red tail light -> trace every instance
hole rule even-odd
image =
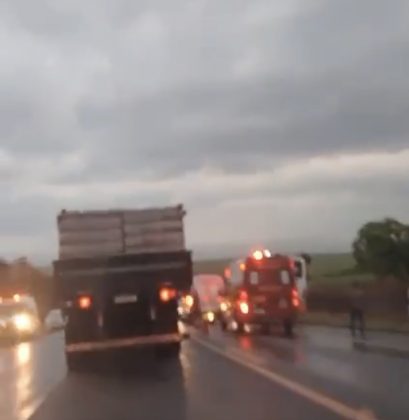
[[[90,296],[87,296],[83,295],[85,296],[80,296],[77,301],[78,305],[79,308],[85,310],[89,309],[92,305],[92,300]]]
[[[292,291],[292,305],[295,307],[299,307],[300,303],[299,294],[297,289],[293,288]]]
[[[159,297],[162,302],[168,302],[176,298],[177,293],[175,288],[164,286],[166,287],[162,287],[159,291]]]
[[[249,296],[246,290],[239,290],[238,298],[238,302],[237,302],[240,312],[245,315],[248,314],[250,309],[248,301],[249,301]]]
[[[249,298],[248,295],[247,291],[243,290],[240,290],[239,293],[238,299],[241,301],[248,301]]]

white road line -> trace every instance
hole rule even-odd
[[[225,351],[208,341],[200,338],[192,334],[191,339],[206,348],[253,371],[267,379],[307,399],[316,404],[321,406],[346,419],[353,420],[376,420],[375,416],[370,410],[364,409],[356,409],[345,404],[308,387],[278,374],[251,363],[245,359],[232,352]]]
[[[17,417],[18,420],[29,420],[37,411],[60,381],[54,383],[46,388],[44,392],[39,395],[35,396],[25,403],[23,407],[19,411]]]
[[[29,420],[31,416],[35,413],[45,400],[47,396],[51,390],[49,390],[49,391],[40,396],[36,398],[29,404],[21,410],[18,414],[18,420]]]

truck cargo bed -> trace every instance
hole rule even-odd
[[[57,219],[59,234],[59,259],[65,259],[130,254],[180,251],[185,249],[183,221],[185,214],[183,206],[179,206],[147,209],[129,210],[85,211],[62,211]]]

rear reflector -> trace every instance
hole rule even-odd
[[[78,299],[78,304],[79,308],[85,310],[90,308],[92,304],[92,301],[90,296],[80,296]]]
[[[175,299],[177,294],[176,289],[169,287],[162,287],[159,291],[159,296],[161,301],[164,302],[168,302],[174,299]]]

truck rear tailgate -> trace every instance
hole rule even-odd
[[[168,302],[161,302],[159,298],[159,289],[165,285],[178,290],[188,290],[191,283],[191,257],[189,252],[179,252],[151,255],[119,256],[107,259],[56,261],[55,268],[59,289],[68,320],[66,339],[69,344],[130,338],[175,333],[177,324],[177,300],[173,299]],[[78,303],[82,296],[89,298],[92,304],[84,310],[79,310]]]

